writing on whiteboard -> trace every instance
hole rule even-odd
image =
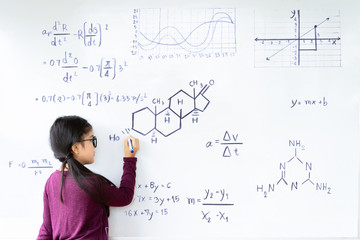
[[[115,58],[104,58],[98,59],[98,61],[92,64],[87,64],[81,63],[79,59],[76,55],[71,52],[66,51],[62,57],[53,58],[43,61],[43,65],[46,65],[55,68],[63,69],[65,73],[61,78],[64,82],[69,83],[73,82],[74,78],[79,76],[80,71],[86,71],[89,73],[95,73],[99,77],[103,79],[107,79],[114,80],[118,74],[124,71],[128,66],[127,61],[123,60],[122,61]]]
[[[29,170],[33,171],[34,175],[37,176],[42,175],[45,171],[53,168],[54,167],[51,161],[45,158],[41,159],[34,159],[26,161],[14,161],[12,160],[8,162],[8,165],[9,169],[18,170],[16,169],[25,170]]]
[[[213,148],[217,146],[223,146],[222,154],[223,155],[221,156],[226,158],[239,156],[239,147],[244,143],[239,140],[239,134],[233,134],[228,132],[230,131],[225,131],[224,135],[223,135],[222,139],[216,139],[212,141],[208,141],[206,144],[206,148]]]
[[[132,113],[132,129],[138,133],[144,136],[155,130],[163,136],[168,137],[182,128],[182,120],[191,114],[192,114],[192,122],[197,124],[200,112],[203,112],[208,106],[210,102],[205,96],[206,91],[216,82],[214,80],[210,80],[208,84],[199,84],[203,87],[197,94],[194,87],[192,95],[181,89],[169,98],[167,107],[158,112],[156,105],[155,106],[155,111],[152,111],[149,107],[145,107]],[[190,86],[194,86],[198,84],[197,79],[189,83]],[[153,143],[157,143],[157,138],[153,136],[151,141]],[[153,103],[161,103],[160,99],[153,101]]]
[[[189,195],[185,197],[182,195],[176,192],[176,186],[173,182],[158,183],[154,181],[152,181],[145,183],[138,183],[136,186],[136,193],[133,201],[132,208],[124,211],[125,217],[140,218],[146,221],[151,221],[157,217],[165,217],[172,214],[175,208],[179,208],[193,210],[197,211],[198,220],[201,222],[210,223],[223,222],[228,223],[231,219],[231,209],[235,204],[231,198],[230,193],[224,188],[215,189],[206,188],[198,195]]]
[[[121,103],[127,103],[129,102],[137,104],[143,101],[147,98],[147,93],[140,93],[133,95],[123,94],[119,93],[115,93],[111,91],[105,92],[92,92],[82,91],[74,94],[68,93],[60,93],[48,94],[37,97],[35,99],[36,102],[49,104],[53,103],[54,104],[76,103],[84,106],[91,107],[98,106],[102,104]]]
[[[303,106],[313,106],[311,107],[320,106],[324,107],[328,106],[328,102],[324,96],[322,99],[303,99],[305,100],[297,99],[292,99],[291,102],[291,106],[290,108],[298,107]]]
[[[230,57],[235,56],[236,50],[236,14],[234,8],[221,8],[179,9],[144,8],[140,9],[134,9],[133,14],[133,26],[134,32],[131,50],[132,55],[138,56],[140,60],[146,59],[150,60],[173,59],[206,58]]]
[[[82,41],[83,45],[89,47],[100,47],[102,43],[102,38],[103,30],[108,31],[108,24],[106,24],[102,28],[102,24],[98,23],[88,22],[84,22],[81,27],[75,31],[71,31],[70,26],[66,23],[59,21],[55,21],[53,25],[50,28],[42,30],[42,35],[49,38],[51,46],[63,46],[73,38]]]
[[[305,151],[305,145],[301,144],[301,140],[289,140],[289,146],[292,150],[291,157],[285,161],[280,162],[279,166],[280,172],[278,177],[276,181],[266,184],[259,184],[255,187],[257,192],[263,194],[263,197],[266,198],[271,194],[282,189],[291,191],[295,191],[301,188],[309,187],[311,189],[318,191],[324,192],[327,194],[331,194],[332,192],[331,186],[325,181],[315,181],[312,174],[313,166],[313,162],[304,160],[301,156],[301,151]]]

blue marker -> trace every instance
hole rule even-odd
[[[133,153],[134,153],[133,144],[132,146],[132,141],[129,137],[128,142],[130,148],[130,152]]]

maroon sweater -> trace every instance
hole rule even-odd
[[[44,201],[43,223],[39,231],[38,240],[47,239],[57,239],[61,240],[70,239],[84,239],[91,240],[108,239],[108,219],[105,206],[95,201],[91,196],[81,189],[68,172],[64,172],[64,179],[62,192],[64,204],[60,202],[61,171],[56,170],[49,178],[46,183],[43,197]],[[131,203],[134,195],[135,180],[136,172],[136,158],[124,158],[123,174],[119,188],[104,183],[105,193],[109,198],[108,206],[125,206]]]

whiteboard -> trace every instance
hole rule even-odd
[[[35,239],[42,222],[42,194],[46,180],[59,166],[49,146],[49,128],[58,116],[77,114],[89,120],[99,141],[95,163],[87,167],[119,184],[122,172],[122,142],[129,133],[140,139],[141,149],[138,153],[137,174],[134,200],[128,207],[111,208],[109,239],[264,239],[268,238],[283,239],[295,238],[308,239],[359,239],[359,96],[359,1],[225,1],[183,1],[181,5],[162,1],[30,1],[2,1],[0,13],[0,116],[0,139],[2,154],[0,182],[2,191],[0,210],[0,239]]]

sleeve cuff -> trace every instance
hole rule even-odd
[[[122,159],[126,162],[136,162],[137,161],[137,157],[125,157]]]

